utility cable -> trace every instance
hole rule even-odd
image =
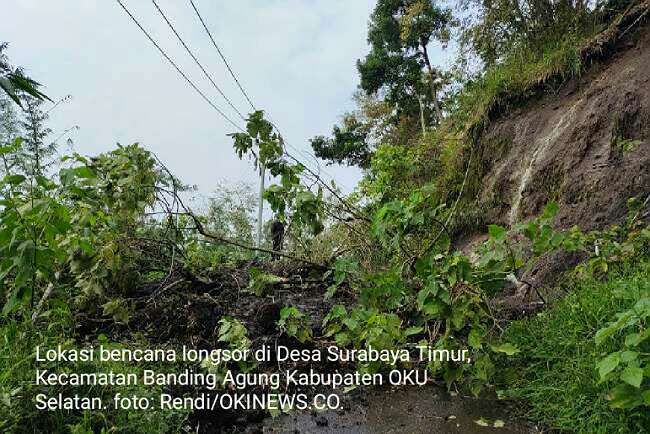
[[[190,0],[191,5],[200,21],[204,29],[208,35],[213,45],[216,49],[222,60],[226,66],[230,74],[236,83],[242,93],[254,111],[256,110],[255,106],[252,102],[250,98],[243,88],[236,76],[232,70],[226,59],[218,45],[214,39],[198,9],[195,4],[193,0]]]
[[[242,120],[246,120],[240,111],[239,111],[216,83],[212,77],[206,70],[176,30],[175,28],[161,9],[155,0],[152,0],[152,2],[160,14],[172,31],[176,37],[201,70],[206,77],[226,101],[231,108],[237,113]]]
[[[240,131],[245,132],[244,129],[239,126],[235,123],[221,110],[197,87],[177,65],[165,52],[143,27],[122,2],[121,0],[116,0],[117,2],[132,20],[164,57],[185,80],[204,100],[228,122]]]
[[[257,110],[253,102],[244,89],[220,48],[216,42],[205,21],[198,9],[194,1],[195,0],[190,0],[191,5],[213,45],[221,58],[233,79],[248,102],[253,110]],[[308,152],[300,150],[288,143],[285,143],[297,153],[302,155],[302,157],[307,158],[307,156],[315,162],[317,169],[314,171],[318,173],[324,173],[333,181],[334,177],[322,168],[317,158]],[[308,165],[300,161],[287,153],[290,157],[306,167]],[[275,129],[280,133],[279,129],[274,125]]]

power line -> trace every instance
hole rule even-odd
[[[236,124],[207,97],[185,74],[157,43],[143,27],[120,0],[116,0],[122,8],[129,16],[132,20],[146,36],[149,40],[158,50],[163,56],[203,99],[227,121],[237,129],[244,132],[243,128],[242,128]]]
[[[330,178],[330,182],[334,180],[334,176],[321,167],[320,163],[317,161],[316,157],[306,151],[301,150],[287,142],[284,143],[303,157],[307,159],[308,158],[314,160],[316,163],[316,168],[315,170],[320,177],[322,173],[323,174]],[[294,156],[290,154],[285,149],[285,153],[291,158],[297,162],[306,166],[306,164],[300,161]],[[338,183],[343,187],[347,187],[341,183]]]
[[[167,17],[156,2],[155,0],[152,0],[152,2],[160,14],[172,31],[176,37],[198,66],[206,77],[226,101],[231,108],[237,113],[242,120],[245,120],[245,118],[239,110],[238,110],[215,82],[211,75],[207,72],[203,66],[181,37]]]
[[[290,142],[284,141],[285,144],[306,159],[310,159],[314,161],[316,169],[311,171],[315,171],[319,177],[323,174],[330,178],[330,182],[334,180],[334,176],[321,167],[321,165],[316,156],[309,152],[301,150],[294,146]],[[301,164],[306,167],[310,167],[307,164],[302,162],[292,155],[285,149],[285,154],[296,162]],[[280,136],[283,136],[275,123],[272,120],[271,123],[277,131]],[[346,186],[340,183],[340,185],[346,188]]]
[[[207,97],[187,76],[178,66],[166,53],[120,0],[116,0],[117,2],[136,25],[145,35],[161,54],[183,78],[211,107],[229,123],[239,131],[245,132],[245,130],[234,122]],[[218,87],[207,73],[198,60],[187,46],[163,13],[154,0],[151,0],[184,47],[224,98],[243,120],[245,119]],[[190,0],[195,11],[211,40],[241,91],[253,109],[256,110],[254,105],[239,82],[213,38],[192,0]],[[298,163],[308,166],[300,161],[289,153],[285,151],[287,155]],[[304,155],[304,153],[291,145],[287,143],[291,148]],[[321,172],[320,164],[313,157],[318,167],[317,172]],[[323,170],[332,180],[335,178]],[[308,170],[314,175],[314,170]]]
[[[215,40],[206,23],[193,0],[190,0],[191,5],[202,25],[204,29],[225,65],[233,79],[253,110],[257,110],[251,99],[244,89]],[[326,174],[332,181],[334,177],[322,168],[317,158],[310,153],[300,150],[293,146],[289,143],[285,142],[288,146],[301,155],[302,157],[312,159],[315,163],[317,168],[315,172]],[[288,156],[307,167],[307,163],[303,163],[293,156],[286,152]],[[279,134],[279,129],[274,125],[275,128]]]
[[[209,37],[213,45],[216,49],[221,58],[226,66],[230,74],[236,83],[242,93],[252,108],[256,110],[255,106],[245,91],[234,73],[228,63],[225,57],[221,51],[218,45],[215,41],[204,20],[197,8],[193,0],[189,0],[192,6],[202,25]]]

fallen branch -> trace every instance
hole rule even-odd
[[[327,270],[331,269],[330,267],[299,257],[283,252],[249,245],[214,234],[206,231],[201,221],[183,201],[178,192],[176,184],[176,179],[160,159],[154,155],[155,158],[161,167],[170,177],[173,187],[173,191],[160,188],[158,189],[174,196],[174,200],[183,212],[176,212],[176,215],[183,214],[191,218],[197,231],[211,242],[221,244],[225,244],[241,248],[247,250],[265,253],[282,257],[307,264],[320,269]]]
[[[310,265],[314,267],[326,270],[330,269],[330,267],[302,258],[279,251],[258,247],[248,245],[207,232],[200,221],[201,220],[188,209],[183,205],[182,205],[186,210],[186,215],[190,217],[196,226],[196,230],[207,239],[220,244],[225,244],[245,249],[247,250],[260,252],[278,256],[297,261]]]

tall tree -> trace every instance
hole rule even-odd
[[[13,102],[3,95],[0,95],[0,146],[3,147],[10,146],[20,134],[20,125],[18,116],[14,108],[15,106]],[[0,168],[2,175],[8,175],[17,164],[16,153],[12,152],[6,152],[1,154],[2,164]]]
[[[437,123],[442,119],[443,114],[438,95],[441,79],[441,72],[433,67],[428,51],[429,44],[435,39],[445,47],[450,37],[450,29],[455,23],[451,10],[438,6],[433,0],[379,0],[371,16],[368,35],[368,41],[371,46],[371,51],[363,61],[359,60],[357,65],[361,78],[361,88],[370,95],[385,90],[387,100],[393,103],[399,110],[417,113],[423,97],[428,96],[426,101],[433,106]]]
[[[49,117],[41,108],[43,100],[28,96],[23,98],[25,107],[24,116],[20,123],[24,136],[25,141],[23,145],[20,163],[24,172],[30,176],[40,176],[44,175],[46,170],[52,163],[52,157],[56,151],[56,144],[52,142],[47,143],[47,139],[52,130],[45,125]]]

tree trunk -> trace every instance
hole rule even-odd
[[[437,95],[436,85],[435,82],[436,74],[433,69],[430,62],[426,45],[426,41],[423,39],[421,39],[421,43],[423,50],[423,55],[428,71],[430,79],[430,87],[432,99],[437,119],[438,125],[442,120],[443,115],[440,106]]]

